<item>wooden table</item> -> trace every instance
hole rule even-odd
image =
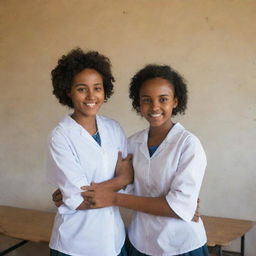
[[[6,206],[0,206],[0,234],[19,239],[23,241],[12,247],[0,252],[0,256],[5,255],[26,243],[29,241],[36,242],[49,242],[55,213],[49,212],[26,209]],[[253,221],[242,220],[207,216],[202,216],[203,221],[205,226],[208,240],[207,244],[211,247],[217,247],[219,255],[222,255],[222,247],[230,244],[234,240],[241,237],[241,255],[244,255],[244,235],[253,227],[254,223]]]
[[[55,213],[33,210],[19,208],[6,206],[0,206],[0,234],[10,237],[18,239],[23,240],[23,241],[1,252],[0,253],[1,256],[7,254],[12,251],[30,241],[35,242],[49,242]]]
[[[252,221],[227,218],[216,217],[208,216],[202,216],[202,220],[203,220],[207,235],[208,240],[207,245],[210,247],[216,247],[218,255],[222,256],[222,246],[230,245],[233,240],[240,238],[241,240],[241,245],[240,256],[244,256],[244,248],[245,234],[252,228],[255,223]]]

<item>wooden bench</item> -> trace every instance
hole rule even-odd
[[[29,241],[34,242],[49,242],[55,213],[11,207],[7,206],[0,206],[0,234],[14,238],[19,239],[23,241],[12,247],[0,252],[0,256],[5,255],[26,243]],[[207,216],[202,216],[203,221],[206,229],[208,242],[207,241],[208,246],[217,248],[218,252],[218,255],[222,256],[222,246],[227,246],[234,240],[241,237],[241,255],[244,256],[244,239],[245,233],[249,231],[253,227],[254,223],[253,221],[242,220]]]
[[[0,206],[0,234],[13,238],[19,239],[23,241],[1,252],[0,251],[0,256],[5,255],[23,245],[29,241],[34,242],[46,242],[48,243],[50,239],[51,231],[54,219],[55,213],[33,210],[19,208],[6,206]]]
[[[254,226],[255,222],[247,220],[243,220],[227,218],[207,216],[201,216],[206,230],[207,236],[207,245],[210,247],[215,247],[217,250],[217,255],[222,256],[222,246],[230,245],[233,240],[240,238],[241,240],[241,247],[239,255],[244,256],[244,252],[245,248],[244,244],[245,242],[245,234]]]

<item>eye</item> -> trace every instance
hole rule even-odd
[[[164,103],[164,102],[168,101],[168,98],[164,97],[162,97],[159,99],[160,103]]]
[[[102,91],[103,88],[101,87],[95,87],[95,91],[100,92],[98,91]]]
[[[77,91],[82,92],[86,92],[87,90],[87,89],[83,87],[79,87],[78,89],[77,87]]]
[[[149,98],[142,98],[141,101],[141,103],[146,103],[146,104],[151,102]]]

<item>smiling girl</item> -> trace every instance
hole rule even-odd
[[[125,240],[125,231],[118,207],[112,206],[101,209],[91,210],[81,195],[81,186],[90,185],[93,181],[117,191],[132,181],[133,177],[127,172],[121,172],[132,167],[129,155],[125,161],[119,161],[117,166],[118,153],[120,150],[125,157],[127,153],[127,142],[123,130],[117,122],[109,118],[97,114],[101,106],[113,94],[113,85],[114,79],[111,72],[111,64],[108,58],[94,51],[85,53],[80,49],[76,49],[61,58],[52,73],[53,92],[61,104],[73,108],[73,113],[64,117],[50,134],[49,139],[48,176],[50,182],[61,190],[63,203],[58,209],[55,219],[50,242],[50,256],[62,256],[66,255],[79,256],[106,256],[127,255],[122,248]],[[116,166],[119,176],[114,178]]]
[[[134,190],[132,195],[116,193],[112,190],[91,186],[84,187],[88,191],[81,193],[90,203],[90,208],[96,208],[105,207],[111,205],[119,206],[135,210],[129,228],[128,254],[132,256],[171,256],[175,255],[186,256],[207,256],[206,236],[204,227],[200,217],[198,222],[192,221],[197,206],[197,202],[206,166],[206,157],[200,142],[196,136],[189,132],[179,123],[174,123],[171,118],[179,113],[184,113],[187,105],[187,89],[184,80],[178,73],[168,66],[156,65],[148,65],[133,76],[130,86],[130,97],[132,101],[133,108],[148,121],[150,127],[133,135],[129,139],[129,150],[133,155],[134,179]]]

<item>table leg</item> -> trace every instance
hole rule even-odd
[[[219,256],[223,256],[222,251],[222,247],[221,246],[217,246],[217,255]]]
[[[1,252],[0,251],[0,256],[1,256],[5,255],[14,250],[20,247],[28,242],[29,241],[24,240],[19,243]]]
[[[244,234],[241,238],[241,256],[244,256],[244,252],[245,246],[244,247],[245,241],[245,236]]]

